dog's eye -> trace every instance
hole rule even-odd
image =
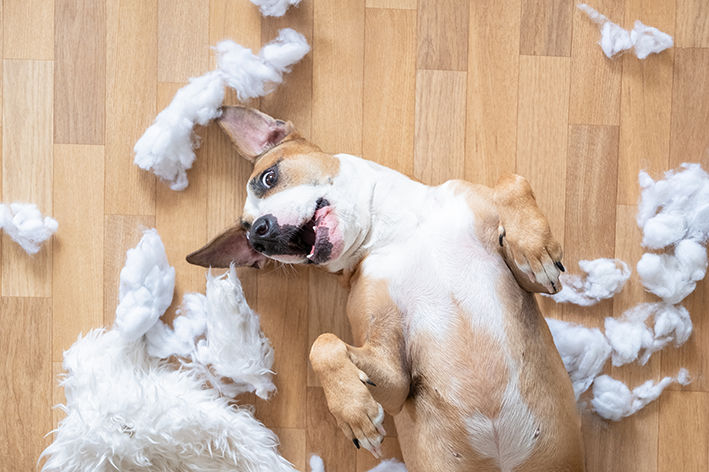
[[[275,169],[269,169],[262,174],[261,178],[261,182],[265,188],[269,189],[273,187],[276,183],[277,179],[277,175]]]

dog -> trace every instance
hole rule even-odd
[[[337,275],[349,285],[347,312],[356,346],[348,345],[332,334],[321,334],[311,348],[310,361],[323,386],[329,408],[345,436],[379,457],[385,411],[393,415],[405,464],[409,471],[585,471],[580,419],[569,378],[533,294],[558,292],[562,253],[527,181],[518,175],[502,176],[493,188],[456,180],[432,188],[373,162],[345,154],[329,155],[301,136],[292,124],[244,107],[225,107],[218,121],[243,156],[255,164],[248,182],[246,203],[239,222],[190,255],[186,261],[204,267],[250,266],[261,269],[269,258],[283,263],[314,265]]]

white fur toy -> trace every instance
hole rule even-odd
[[[34,204],[28,204],[14,203],[9,206],[0,203],[0,227],[10,238],[16,242],[30,255],[34,254],[38,252],[42,243],[51,237],[58,227],[57,221],[50,217],[42,217],[40,212]]]
[[[303,36],[291,29],[284,28],[276,39],[263,47],[257,57],[250,50],[228,40],[219,43],[216,47],[218,58],[218,68],[202,76],[190,79],[190,84],[179,90],[168,107],[158,115],[155,122],[136,143],[134,148],[135,156],[134,163],[144,170],[151,170],[162,179],[170,183],[173,190],[184,190],[188,184],[186,170],[191,168],[195,158],[194,149],[198,144],[193,139],[193,128],[195,124],[205,126],[221,114],[220,107],[223,101],[225,83],[236,90],[238,98],[243,101],[270,93],[283,79],[283,75],[311,49]]]
[[[69,472],[120,470],[124,472],[180,470],[203,471],[290,471],[296,470],[277,452],[278,438],[254,418],[250,410],[232,405],[214,389],[207,388],[202,378],[192,369],[178,369],[165,361],[149,355],[145,338],[130,342],[123,339],[117,331],[92,330],[65,353],[64,368],[68,373],[61,384],[65,389],[67,404],[60,407],[68,414],[58,427],[55,440],[42,454],[48,458],[43,470]]]
[[[588,14],[590,18],[600,26],[602,36],[599,43],[608,58],[612,58],[616,55],[634,48],[636,56],[640,59],[645,59],[650,53],[658,53],[673,46],[673,41],[672,37],[660,31],[656,28],[647,26],[636,20],[633,30],[629,31],[612,22],[606,17],[586,4],[579,4],[578,8]]]

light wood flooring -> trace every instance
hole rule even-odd
[[[251,104],[279,118],[289,119],[325,151],[363,155],[433,185],[455,177],[491,185],[505,171],[526,175],[565,250],[565,266],[576,273],[578,260],[617,256],[634,266],[643,252],[635,220],[638,170],[649,169],[655,176],[688,160],[709,167],[709,8],[707,0],[592,0],[591,6],[629,29],[637,19],[674,36],[676,47],[641,61],[630,53],[611,61],[601,53],[598,28],[569,0],[305,0],[281,19],[263,18],[248,0],[3,0],[1,11],[2,97],[2,202],[31,202],[59,221],[59,232],[32,258],[2,235],[0,318],[0,353],[4,377],[0,384],[0,471],[32,471],[62,413],[51,408],[64,400],[56,379],[61,370],[62,354],[83,331],[112,324],[125,251],[137,243],[142,227],[157,227],[177,274],[176,305],[184,292],[204,290],[204,270],[185,264],[184,257],[234,221],[242,207],[249,168],[214,125],[198,131],[203,140],[185,192],[177,193],[131,163],[134,143],[187,80],[211,70],[215,64],[210,46],[227,37],[257,51],[286,25],[304,34],[313,48],[275,93]],[[321,454],[329,472],[364,472],[377,463],[366,451],[358,451],[339,431],[325,406],[323,392],[308,365],[308,349],[318,334],[329,331],[351,339],[344,311],[345,292],[327,274],[298,268],[291,271],[240,271],[247,295],[275,349],[278,393],[269,402],[255,401],[257,417],[281,436],[283,454],[302,471],[311,452]],[[616,423],[584,414],[588,469],[593,472],[709,471],[709,287],[705,280],[685,302],[696,325],[688,344],[655,354],[647,365],[608,370],[632,386],[688,368],[695,380],[688,387],[673,387],[639,414]],[[591,308],[558,307],[544,300],[545,314],[596,326],[641,301],[653,300],[634,277],[620,296]],[[392,423],[387,425],[392,434],[383,445],[388,458],[401,455]]]

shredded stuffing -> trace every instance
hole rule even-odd
[[[36,254],[39,250],[41,244],[52,236],[58,227],[57,221],[50,217],[43,217],[37,207],[33,204],[12,203],[9,207],[4,204],[0,204],[0,227],[12,240],[16,242],[30,255]]]
[[[370,470],[369,472],[406,472],[407,470],[404,464],[394,459],[385,460]],[[325,472],[323,460],[318,455],[311,455],[309,463],[312,472]]]
[[[253,4],[259,7],[261,12],[264,16],[271,16],[278,17],[283,16],[291,5],[295,6],[299,4],[301,0],[251,0]]]
[[[599,42],[606,56],[611,59],[616,55],[634,48],[636,56],[640,59],[644,59],[652,53],[658,53],[673,46],[673,40],[671,36],[653,27],[647,26],[636,20],[633,30],[629,31],[612,22],[606,17],[586,4],[579,4],[578,8],[588,14],[590,18],[600,26],[602,36]]]
[[[631,271],[626,263],[617,259],[597,259],[590,261],[579,261],[579,267],[587,274],[585,278],[569,274],[563,274],[560,278],[564,288],[556,294],[551,296],[558,304],[567,302],[584,306],[593,305],[604,299],[608,299],[620,292],[631,275]]]
[[[211,121],[220,116],[225,84],[236,90],[239,100],[243,101],[268,94],[283,80],[283,75],[311,50],[304,36],[289,28],[281,29],[276,39],[263,47],[257,57],[250,49],[245,48],[230,40],[223,41],[217,44],[218,68],[202,76],[190,79],[190,83],[178,91],[169,106],[162,111],[134,147],[135,156],[134,163],[144,170],[151,170],[162,179],[170,183],[172,190],[184,190],[188,184],[186,171],[191,168],[195,158],[194,149],[199,146],[193,138],[193,128],[195,124],[205,126]]]

